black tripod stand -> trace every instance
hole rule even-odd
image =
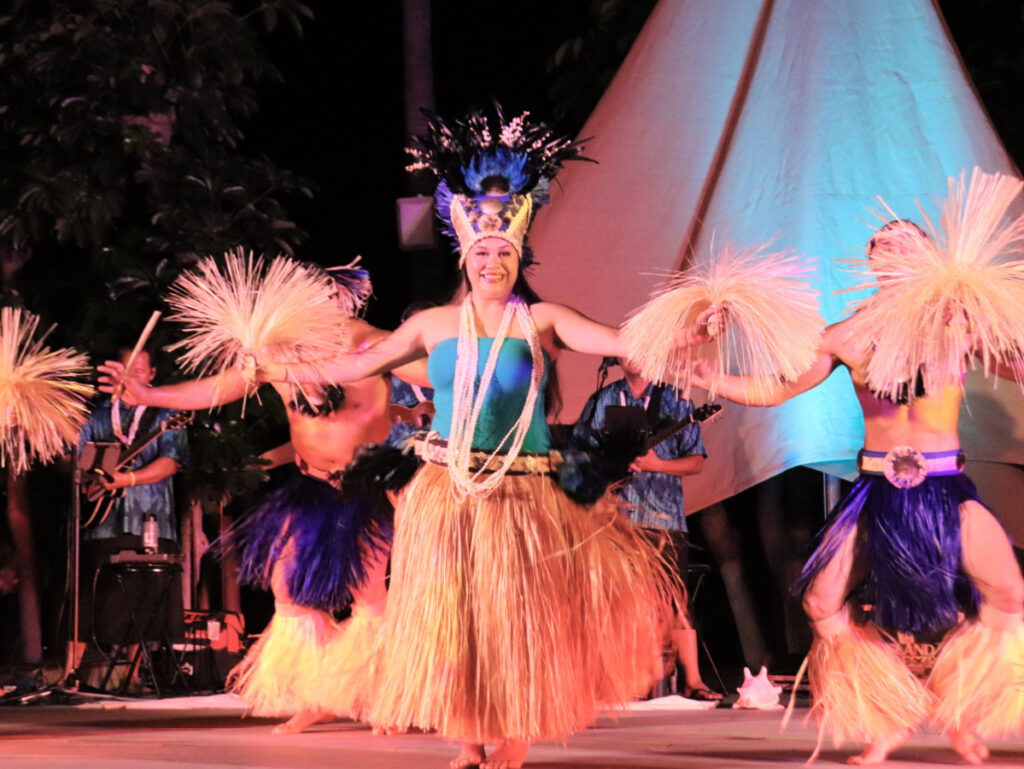
[[[79,589],[81,552],[81,495],[84,475],[109,462],[111,453],[119,449],[118,444],[98,443],[87,443],[74,451],[70,513],[67,525],[67,568],[66,587],[64,603],[67,615],[67,640],[63,673],[58,683],[32,691],[0,698],[0,704],[28,704],[46,697],[56,697],[69,700],[102,698],[108,695],[83,691],[78,670],[79,655],[80,595]]]

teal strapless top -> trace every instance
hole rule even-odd
[[[524,339],[506,338],[499,353],[497,364],[476,428],[473,445],[475,449],[491,451],[495,449],[521,413],[529,387],[532,365],[532,358],[528,344]],[[442,340],[431,352],[428,359],[428,375],[434,391],[433,400],[436,412],[431,427],[445,440],[450,436],[452,416],[454,374],[457,345],[456,337]],[[550,435],[545,418],[543,392],[536,401],[530,426],[521,452],[547,454],[550,446]],[[477,386],[484,370],[493,340],[490,336],[478,339],[478,353]],[[541,385],[542,391],[547,382],[550,359],[545,351],[544,355],[545,367]]]

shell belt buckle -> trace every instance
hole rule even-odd
[[[909,446],[899,446],[892,449],[885,455],[883,473],[889,482],[896,487],[906,489],[912,488],[922,483],[928,475],[927,460],[922,453]]]

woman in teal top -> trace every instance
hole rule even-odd
[[[597,355],[624,355],[618,330],[595,322],[562,305],[540,302],[528,306],[513,289],[520,280],[518,244],[499,235],[478,238],[465,249],[464,275],[470,289],[463,305],[432,308],[415,315],[379,345],[322,366],[325,380],[348,381],[374,375],[426,355],[435,404],[434,433],[418,447],[426,462],[398,503],[383,657],[372,718],[377,724],[434,729],[465,744],[453,766],[521,766],[530,741],[562,738],[592,722],[599,706],[621,704],[644,693],[655,675],[670,587],[661,579],[657,553],[619,512],[611,497],[585,509],[566,498],[553,478],[541,393],[550,361],[564,348]],[[288,380],[287,365],[261,361],[260,379]],[[485,759],[484,744],[497,741],[498,748]]]
[[[537,301],[521,275],[530,253],[522,247],[533,204],[528,188],[557,167],[551,148],[568,146],[519,118],[485,132],[478,116],[456,126],[455,133],[475,132],[474,149],[490,143],[494,148],[466,164],[445,155],[448,171],[437,193],[438,208],[457,240],[467,293],[461,306],[436,307],[419,313],[374,347],[318,366],[322,381],[358,381],[426,356],[436,410],[432,433],[416,447],[425,463],[398,500],[389,597],[371,721],[380,726],[432,729],[464,745],[452,768],[506,769],[521,766],[531,741],[561,739],[592,722],[600,706],[620,705],[644,693],[658,672],[662,639],[676,587],[663,576],[656,547],[644,540],[609,495],[587,509],[568,499],[552,476],[558,459],[550,454],[542,391],[552,362],[563,348],[601,356],[625,356],[619,330],[594,322],[565,306]],[[309,369],[260,360],[253,374],[266,381],[292,381]],[[412,153],[421,160],[451,152],[453,132],[446,128],[431,137],[433,150]],[[541,148],[540,158],[527,157],[533,148]],[[486,744],[498,744],[485,756]]]

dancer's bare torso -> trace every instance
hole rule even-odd
[[[301,459],[311,470],[332,473],[344,469],[352,459],[357,449],[364,444],[379,444],[387,439],[393,421],[390,403],[391,380],[389,375],[381,375],[343,384],[345,398],[339,408],[325,408],[320,414],[312,415],[296,408],[294,404],[298,385],[277,383],[273,385],[286,405],[292,444],[297,463]],[[361,320],[353,319],[347,323],[347,351],[354,352],[367,348],[387,337],[389,333],[376,328]],[[413,384],[428,385],[425,360],[402,367],[400,374]],[[315,384],[303,384],[302,389],[305,400],[315,408],[324,402],[325,389]]]
[[[390,378],[379,376],[344,385],[345,400],[339,409],[313,416],[300,412],[292,405],[294,398],[293,385],[274,385],[286,405],[292,445],[296,455],[312,468],[328,472],[340,471],[350,462],[359,446],[369,443],[376,444],[383,442],[388,436],[391,424],[389,414]],[[308,385],[303,388],[310,403],[317,406],[323,396],[317,392],[317,385]]]
[[[929,393],[913,399],[909,404],[899,404],[875,395],[866,385],[866,369],[870,354],[862,340],[851,338],[846,320],[826,328],[822,341],[822,350],[831,355],[833,368],[841,364],[848,368],[864,416],[865,428],[864,447],[869,450],[885,452],[896,446],[907,446],[926,452],[951,450],[959,447],[958,428],[959,411],[962,398],[962,382],[951,382],[936,393]]]

